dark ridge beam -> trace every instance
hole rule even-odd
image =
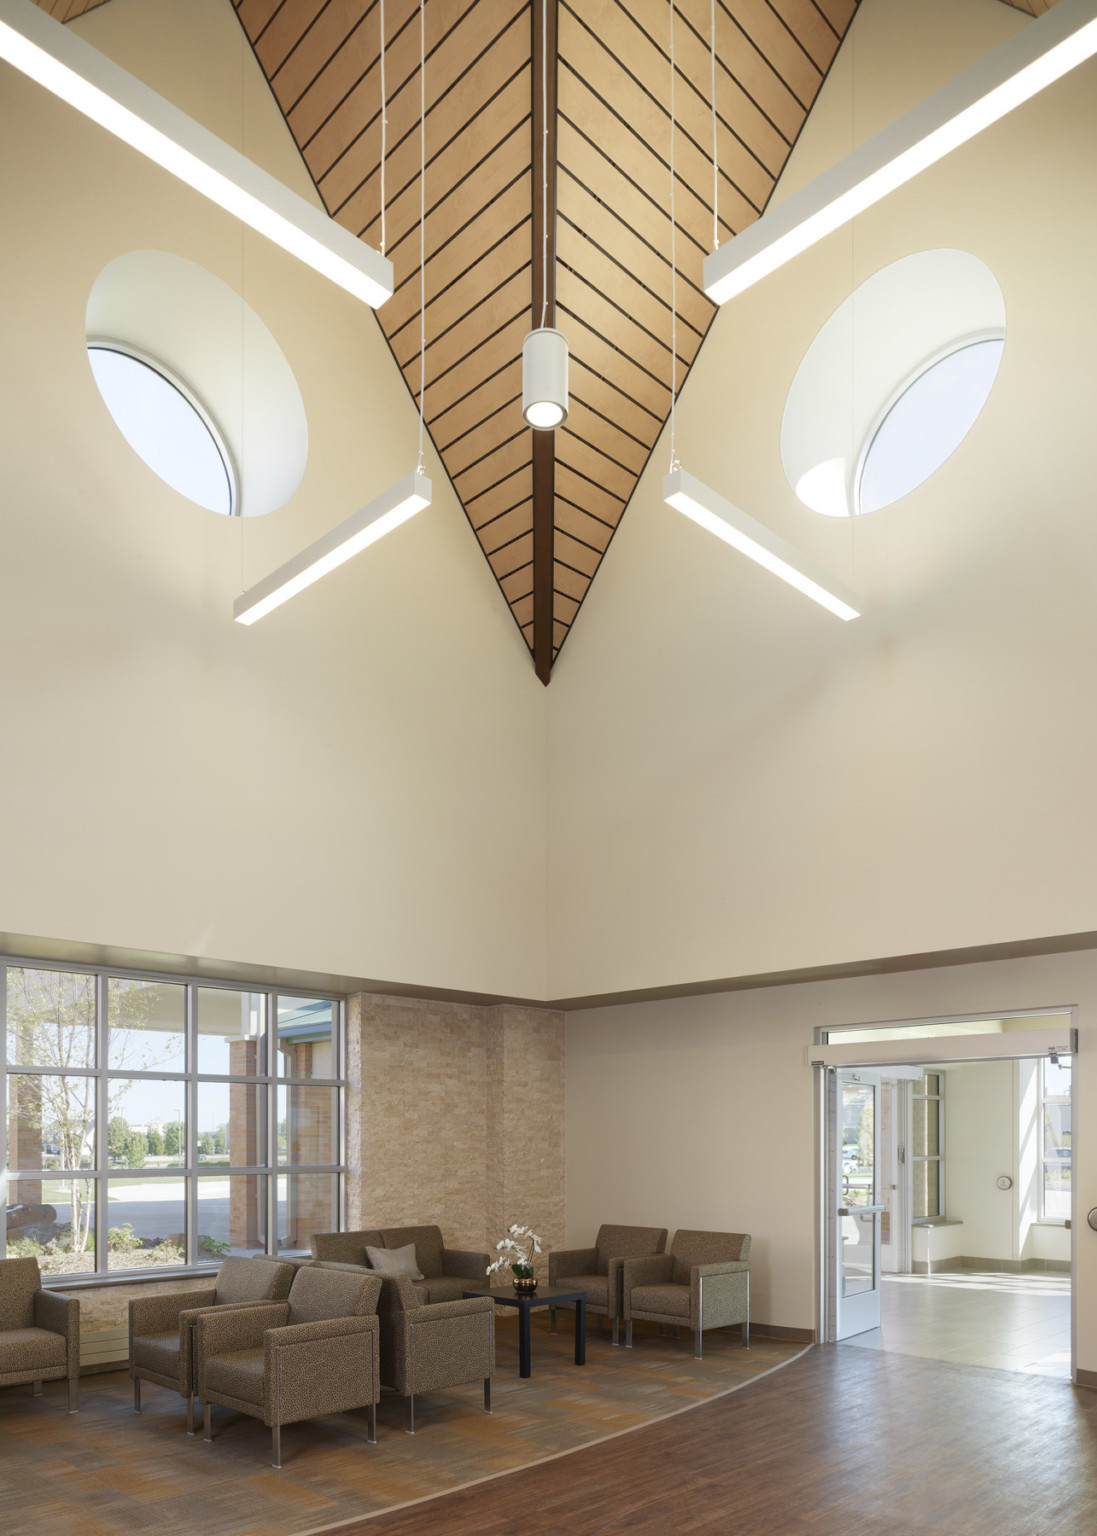
[[[547,320],[555,325],[556,176],[557,0],[534,0],[531,5],[532,81],[531,145],[532,149],[532,284],[531,329],[541,327],[544,282],[547,274],[550,305]],[[533,454],[533,657],[536,674],[544,686],[549,684],[553,661],[555,518],[555,434],[550,431],[531,431]],[[545,219],[541,169],[543,152],[542,118],[547,117],[548,209]],[[548,68],[543,71],[542,46],[543,23],[547,34],[545,53]],[[547,80],[546,97],[542,96],[542,74]]]

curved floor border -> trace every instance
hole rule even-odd
[[[436,1501],[480,1485],[494,1482],[575,1455],[617,1439],[640,1432],[665,1421],[707,1406],[748,1388],[801,1359],[819,1346],[815,1343],[806,1345],[795,1354],[744,1381],[724,1389],[701,1400],[653,1417],[640,1424],[599,1436],[581,1445],[538,1458],[514,1467],[463,1482],[441,1491],[393,1504],[384,1509],[303,1530],[294,1536],[318,1536],[358,1526],[363,1523]]]

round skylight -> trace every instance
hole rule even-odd
[[[806,351],[789,390],[781,430],[781,455],[786,474],[800,502],[823,515],[841,517],[877,511],[898,501],[929,479],[953,454],[974,425],[991,392],[1003,354],[1005,327],[1004,299],[992,273],[978,258],[958,250],[921,251],[879,270],[851,293],[827,320]]]
[[[97,386],[115,422],[132,448],[161,479],[188,499],[210,510],[230,516],[236,509],[236,486],[232,465],[220,432],[187,385],[160,363],[118,343],[88,341],[88,355]]]

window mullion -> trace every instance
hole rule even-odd
[[[109,1042],[109,983],[105,972],[96,975],[96,1061],[98,1072],[96,1087],[96,1145],[95,1164],[102,1172],[96,1186],[95,1217],[95,1268],[97,1273],[106,1272],[109,1264],[108,1241],[109,1215],[108,1127],[109,1119],[109,1081],[107,1073]]]
[[[197,989],[194,984],[187,984],[185,991],[185,1018],[186,1040],[185,1058],[188,1072],[186,1084],[186,1170],[184,1174],[186,1255],[188,1266],[197,1262],[198,1185],[197,1181]]]
[[[2,1098],[0,1102],[0,1182],[3,1186],[3,1199],[0,1203],[6,1208],[8,1203],[7,1174],[8,1079],[7,1064],[7,965],[0,960],[0,1073],[2,1077]],[[6,1221],[0,1229],[0,1260],[6,1257]]]

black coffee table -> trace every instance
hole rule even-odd
[[[515,1307],[519,1313],[519,1337],[520,1377],[528,1379],[531,1375],[530,1313],[534,1307],[575,1303],[574,1361],[577,1366],[585,1365],[586,1325],[586,1290],[573,1290],[543,1286],[531,1295],[520,1295],[510,1286],[496,1288],[467,1289],[462,1292],[463,1297],[490,1296],[496,1304]]]

